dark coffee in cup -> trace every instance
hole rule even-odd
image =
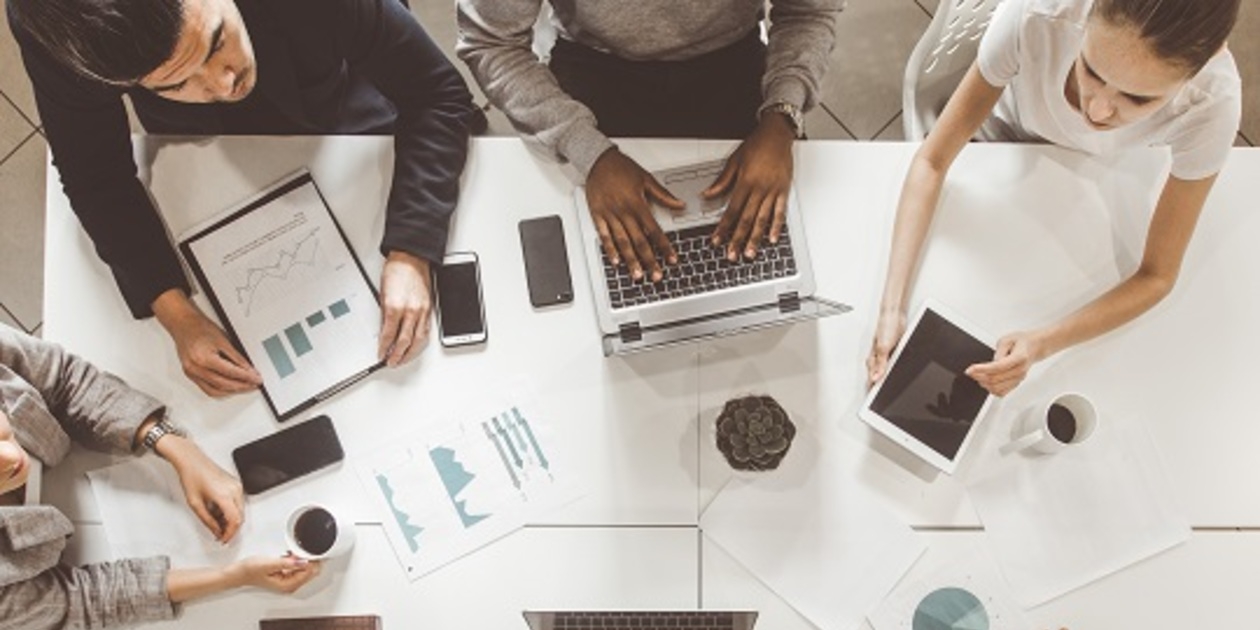
[[[293,527],[293,537],[302,550],[314,556],[319,556],[329,551],[337,540],[337,526],[335,517],[329,512],[322,508],[316,507],[308,510],[299,516]]]
[[[1073,413],[1065,406],[1055,403],[1050,406],[1047,413],[1047,424],[1049,431],[1054,438],[1065,444],[1070,444],[1075,437],[1077,430],[1077,421]]]

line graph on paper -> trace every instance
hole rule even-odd
[[[281,249],[273,258],[274,263],[262,266],[248,267],[245,271],[243,282],[234,288],[237,301],[247,316],[252,314],[255,299],[262,287],[269,281],[281,283],[289,279],[294,270],[300,267],[314,268],[317,264],[320,242],[318,235],[320,227],[315,227],[308,232],[289,247]]]

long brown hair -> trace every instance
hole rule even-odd
[[[1196,74],[1222,47],[1237,21],[1241,0],[1096,0],[1091,15],[1103,18],[1110,24],[1135,28],[1160,58],[1179,64],[1188,70],[1190,75]]]

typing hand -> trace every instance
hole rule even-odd
[[[162,294],[153,304],[154,314],[174,341],[184,374],[205,393],[215,398],[253,390],[262,384],[261,376],[229,341],[222,329],[203,314],[180,289],[172,289]]]
[[[1023,381],[1033,364],[1046,356],[1045,345],[1040,335],[1035,332],[1018,332],[1006,336],[999,340],[993,361],[968,367],[965,373],[991,393],[998,396],[1003,396],[1011,391]]]
[[[382,324],[379,337],[378,357],[392,367],[408,362],[415,357],[427,342],[432,308],[430,266],[428,261],[404,252],[392,251],[387,258],[382,272],[381,291]]]
[[[871,350],[866,362],[868,378],[867,383],[867,389],[871,388],[886,376],[890,356],[900,339],[904,335],[907,323],[905,314],[899,310],[881,312],[872,343]]]
[[[222,469],[206,456],[193,442],[177,435],[166,435],[159,440],[157,447],[162,457],[172,464],[179,476],[188,506],[220,543],[227,543],[236,535],[244,519],[243,491],[239,480]]]
[[[322,564],[318,561],[309,561],[289,555],[279,557],[269,557],[257,556],[238,561],[229,566],[228,571],[234,575],[236,583],[243,586],[252,586],[286,594],[293,593],[316,577],[320,572]]]
[[[625,262],[634,280],[641,280],[647,275],[654,283],[664,278],[660,260],[665,259],[670,264],[677,264],[677,255],[652,214],[651,203],[655,202],[674,210],[682,210],[685,204],[676,198],[639,165],[613,148],[604,152],[594,164],[586,181],[586,195],[588,204],[605,253],[615,266]]]
[[[727,259],[734,262],[741,254],[749,259],[756,258],[758,248],[767,234],[771,243],[777,243],[784,221],[793,170],[792,144],[795,139],[795,132],[785,117],[779,114],[766,114],[752,133],[727,160],[724,170],[703,195],[710,199],[729,194],[728,205],[712,236],[714,246],[727,244]]]

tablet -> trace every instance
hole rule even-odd
[[[859,417],[874,429],[946,473],[953,473],[976,432],[975,428],[991,402],[992,396],[964,372],[969,365],[991,361],[995,353],[991,338],[940,305],[929,300],[910,322],[908,333],[890,359],[890,367],[884,379],[871,390],[859,411]]]

